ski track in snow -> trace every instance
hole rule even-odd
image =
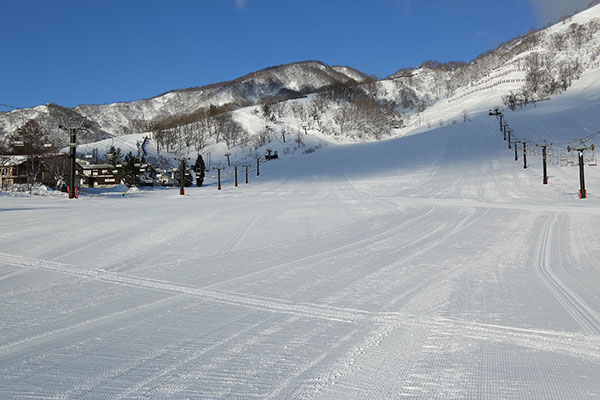
[[[110,272],[94,270],[81,270],[71,265],[49,261],[30,259],[0,253],[0,262],[26,268],[38,268],[110,283],[195,296],[208,300],[243,306],[264,311],[296,315],[307,318],[325,319],[337,322],[352,323],[368,321],[379,324],[411,324],[442,327],[453,330],[454,335],[491,340],[511,341],[518,338],[517,344],[525,346],[553,350],[555,345],[559,351],[566,351],[573,355],[600,358],[600,340],[595,340],[597,345],[589,346],[577,342],[578,335],[556,332],[498,326],[486,324],[454,321],[442,318],[436,319],[418,318],[413,315],[405,315],[398,313],[374,313],[369,311],[311,304],[297,304],[252,296],[210,291],[139,278],[125,276]],[[174,299],[170,297],[162,300],[118,312],[11,343],[0,346],[0,355],[31,342],[39,343],[51,337],[105,320],[146,309]],[[568,289],[553,282],[552,290],[562,304],[585,329],[589,327],[581,315],[583,309],[591,314],[584,317],[589,319],[598,317],[586,306],[579,303],[576,308],[572,304],[578,301],[577,296],[570,294],[568,300],[562,300],[563,291],[568,293]],[[549,232],[556,219],[554,217],[544,235],[544,245],[548,239]],[[464,228],[476,222],[483,214],[461,227]],[[450,234],[455,234],[461,230],[456,226]],[[594,330],[586,334],[597,336],[598,332]],[[523,340],[528,337],[533,339],[531,341]],[[546,251],[545,244],[540,251]],[[598,323],[596,318],[592,324]]]
[[[537,251],[536,273],[552,293],[557,300],[581,327],[586,333],[591,334],[600,335],[600,316],[580,298],[565,284],[560,279],[553,271],[549,262],[555,260],[560,263],[561,257],[560,250],[561,244],[553,239],[553,232],[558,219],[558,214],[553,214],[544,225]]]

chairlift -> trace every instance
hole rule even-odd
[[[593,167],[597,166],[597,158],[595,152],[595,150],[593,150],[590,156],[590,158],[588,162],[588,166]]]
[[[559,162],[561,167],[565,167],[568,166],[568,161],[566,152],[563,150],[561,150],[560,155],[560,160]]]

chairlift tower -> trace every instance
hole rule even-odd
[[[221,187],[221,170],[225,168],[222,167],[218,167],[216,168],[218,172],[218,190],[219,190],[223,189]]]
[[[489,115],[491,116],[495,116],[499,118],[500,128],[501,132],[503,129],[503,114],[497,106],[493,111],[491,110],[490,109]]]
[[[234,163],[234,172],[235,176],[234,185],[236,187],[238,187],[238,168],[239,164],[238,163]]]
[[[249,169],[249,165],[246,164],[244,165],[245,169],[245,184],[248,184],[249,182],[248,175]]]
[[[568,152],[577,151],[578,155],[579,165],[580,184],[579,197],[581,199],[587,198],[587,192],[585,187],[584,166],[584,151],[589,150],[594,151],[595,148],[593,144],[590,146],[584,146],[583,144],[576,147],[570,146],[566,147]]]
[[[543,184],[548,184],[547,163],[547,147],[552,145],[550,144],[552,143],[546,143],[542,145],[538,144],[535,145],[542,148],[542,152],[543,172]]]

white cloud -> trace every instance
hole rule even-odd
[[[581,11],[585,9],[587,5],[591,0],[528,0],[532,7],[540,24],[544,24],[548,22],[556,22],[561,17],[565,15],[574,13],[577,10]]]
[[[246,0],[236,0],[235,2],[237,10],[238,9],[245,9],[246,5]]]

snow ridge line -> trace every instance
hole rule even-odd
[[[95,270],[82,272],[73,266],[9,255],[0,252],[0,262],[4,263],[10,259],[11,264],[30,268],[47,269],[72,275],[91,277],[98,280],[127,286],[179,293],[214,301],[267,311],[295,315],[306,318],[314,318],[345,323],[369,322],[384,325],[415,325],[448,330],[454,335],[482,340],[512,343],[531,348],[589,357],[600,358],[600,345],[597,336],[592,337],[551,331],[533,330],[452,320],[443,318],[422,317],[394,312],[380,313],[306,303],[293,304],[281,300],[210,291],[187,287],[171,283],[124,276],[114,273]],[[153,303],[139,306],[49,332],[0,346],[1,351],[36,340],[42,339],[102,320],[124,314],[172,299],[168,298]],[[44,267],[45,262],[50,264],[49,268]]]
[[[600,316],[580,298],[563,282],[558,277],[552,270],[549,261],[551,258],[553,236],[552,232],[558,219],[558,214],[554,213],[552,218],[545,224],[542,237],[538,246],[537,255],[536,259],[540,261],[535,264],[535,269],[536,273],[557,300],[569,314],[581,327],[587,334],[600,334]],[[560,261],[560,256],[555,258]]]
[[[305,317],[329,320],[340,322],[353,323],[364,320],[381,321],[392,314],[388,313],[380,314],[362,310],[350,309],[306,303],[291,303],[276,299],[213,291],[185,286],[169,282],[121,275],[117,273],[101,270],[90,270],[80,269],[74,266],[51,261],[33,259],[0,253],[0,262],[26,268],[44,269],[75,276],[138,288],[156,290],[164,292],[180,293],[218,302],[254,308],[268,311],[299,315]]]
[[[432,328],[437,325],[439,329],[449,334],[473,339],[510,344],[546,351],[587,358],[600,359],[600,337],[582,334],[512,327],[474,322],[454,320],[443,318],[428,318],[427,322]]]

